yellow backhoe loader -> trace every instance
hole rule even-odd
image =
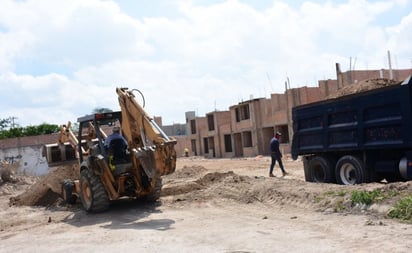
[[[144,199],[148,201],[155,201],[159,198],[162,184],[161,176],[175,172],[176,163],[176,153],[174,148],[176,140],[167,136],[137,101],[133,92],[137,91],[141,94],[139,90],[130,90],[126,88],[116,88],[121,111],[93,114],[78,118],[79,127],[77,137],[72,131],[70,125],[62,126],[59,138],[59,148],[65,149],[64,143],[70,143],[74,150],[79,164],[79,180],[66,179],[62,184],[62,194],[65,201],[72,204],[79,198],[85,210],[89,212],[101,212],[108,209],[112,201],[124,198]],[[125,145],[119,145],[119,142],[113,141],[114,145],[108,143],[108,133],[113,129],[120,128],[120,134],[126,141]],[[52,159],[49,154],[48,161]],[[61,153],[66,152],[61,149]]]

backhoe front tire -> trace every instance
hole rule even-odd
[[[99,176],[95,174],[93,170],[87,169],[81,171],[80,178],[80,197],[82,204],[84,208],[87,212],[102,212],[108,209],[110,203],[108,195],[102,182]]]

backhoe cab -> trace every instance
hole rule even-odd
[[[59,140],[60,146],[67,142],[71,144],[75,150],[79,163],[79,180],[66,179],[62,185],[62,195],[67,203],[72,204],[79,198],[85,210],[89,212],[98,212],[105,211],[109,206],[111,201],[123,198],[142,198],[149,201],[155,201],[159,198],[162,184],[161,176],[175,172],[176,163],[176,154],[174,147],[176,140],[168,137],[145,111],[136,100],[134,94],[126,88],[117,88],[121,111],[89,115],[78,118],[79,128],[77,138],[70,129],[70,123],[61,129]],[[114,128],[120,128],[120,134],[125,138],[127,145],[123,145],[119,140],[112,141],[111,145],[105,145],[105,141]]]

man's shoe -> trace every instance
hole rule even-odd
[[[269,177],[275,177],[275,174],[274,176],[271,172],[269,175]]]
[[[282,172],[282,177],[287,176],[285,175],[289,175],[290,174],[285,171]]]

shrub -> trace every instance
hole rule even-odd
[[[412,221],[412,195],[410,195],[402,199],[397,203],[395,205],[388,213],[389,218],[395,218],[406,221],[411,223]]]

